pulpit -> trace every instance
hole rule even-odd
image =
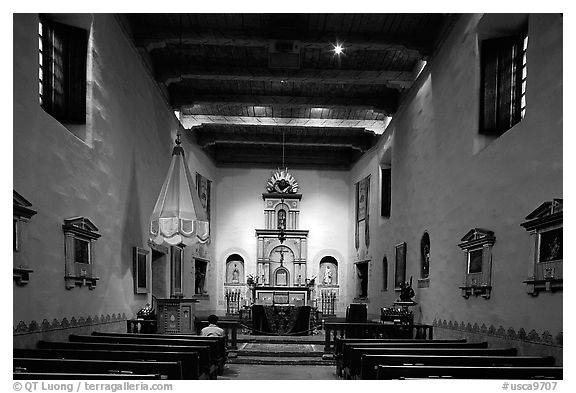
[[[168,299],[156,299],[158,320],[157,331],[162,334],[189,333],[193,333],[194,331],[195,303],[199,301],[195,299],[175,298]]]

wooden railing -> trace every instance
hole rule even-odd
[[[238,321],[229,321],[221,320],[216,324],[225,331],[227,339],[227,347],[230,349],[237,350],[237,339]],[[201,329],[209,325],[208,320],[196,319],[195,324],[197,334],[200,335]]]
[[[336,337],[345,338],[395,338],[418,339],[424,339],[433,340],[433,326],[417,324],[409,325],[392,324],[370,323],[326,322],[324,326],[325,332],[325,352],[330,352],[334,351],[334,343]]]

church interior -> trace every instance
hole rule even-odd
[[[562,379],[563,351],[563,14],[295,14],[13,14],[13,323],[14,379],[358,379],[398,379],[440,376],[470,379]],[[216,315],[225,338],[202,335],[210,315]]]

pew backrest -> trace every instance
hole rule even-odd
[[[182,366],[182,377],[186,380],[195,380],[199,379],[199,365],[198,354],[195,352],[170,352],[148,351],[123,351],[68,349],[19,349],[15,348],[13,351],[13,358],[30,358],[53,359],[73,359],[116,360],[139,361],[179,361]]]
[[[58,372],[62,370],[74,373],[92,373],[101,374],[112,373],[159,374],[162,379],[183,380],[181,362],[175,362],[123,361],[116,360],[60,359],[17,358],[13,358],[13,367],[28,372]]]
[[[421,342],[414,343],[416,342],[405,343],[401,342],[402,343],[343,343],[342,348],[342,359],[344,364],[346,364],[349,358],[350,354],[352,348],[422,348],[437,348],[470,349],[474,348],[479,349],[484,349],[488,347],[488,342],[462,343],[449,343],[441,342],[437,343]]]
[[[19,372],[13,372],[13,380],[156,380],[161,378],[159,374],[96,374],[76,373],[41,373]]]
[[[340,355],[342,351],[343,344],[352,344],[350,343],[360,344],[367,343],[365,344],[378,343],[386,344],[395,343],[465,343],[468,341],[465,339],[441,339],[437,340],[421,339],[384,339],[370,338],[366,339],[358,338],[338,338],[338,336],[335,340],[335,355]]]
[[[156,345],[162,345],[197,346],[195,345],[210,346],[211,356],[214,360],[221,358],[218,349],[218,342],[212,339],[197,339],[199,340],[181,339],[151,338],[131,336],[130,337],[110,336],[77,335],[76,335],[72,333],[69,337],[69,342],[79,342],[112,343],[133,344]]]
[[[144,351],[167,352],[197,352],[199,359],[200,374],[205,374],[212,377],[210,348],[206,346],[156,345],[132,344],[113,343],[75,342],[61,342],[40,340],[37,344],[38,349],[71,349],[94,350],[127,351]]]
[[[562,379],[563,373],[563,367],[476,367],[454,366],[388,366],[378,365],[377,379],[429,378],[440,377],[446,378],[465,379]]]
[[[408,355],[423,356],[425,355],[438,356],[514,356],[518,353],[516,348],[370,348],[362,347],[360,348],[352,347],[345,357],[339,360],[339,368],[342,370],[347,369],[346,374],[352,376],[360,374],[362,355],[367,354],[392,355]]]
[[[181,340],[181,339],[197,341],[204,341],[209,340],[217,342],[218,348],[218,353],[220,357],[226,357],[226,337],[205,336],[201,336],[188,334],[155,334],[127,333],[101,332],[95,331],[91,333],[92,336],[111,337],[126,337],[145,338],[149,338],[153,339],[155,338],[164,339]]]
[[[551,367],[555,365],[555,360],[553,356],[539,357],[509,356],[452,356],[440,355],[436,356],[430,355],[385,355],[363,354],[361,360],[361,367],[359,375],[360,379],[372,380],[377,378],[377,370],[379,365],[390,366],[410,365],[445,366],[497,366],[501,367],[505,366],[514,367]]]

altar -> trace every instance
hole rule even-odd
[[[252,322],[253,334],[260,335],[264,334],[283,335],[308,335],[310,327],[310,318],[311,306],[277,305],[255,305],[252,306]]]

